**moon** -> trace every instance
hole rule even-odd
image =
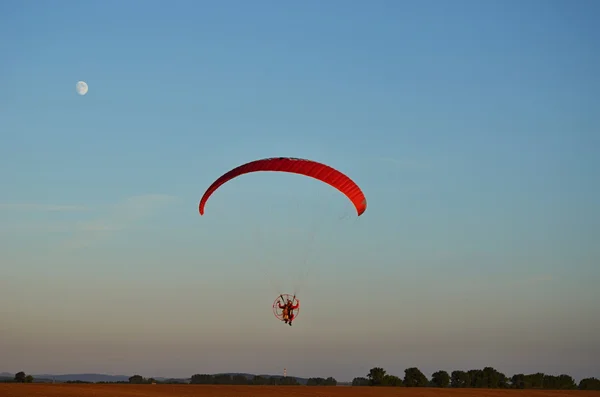
[[[88,92],[88,86],[86,82],[82,81],[78,81],[76,85],[76,91],[79,95],[83,96],[84,95]]]

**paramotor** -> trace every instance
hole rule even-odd
[[[296,319],[299,313],[300,309],[300,303],[295,295],[285,294],[280,294],[276,299],[273,304],[273,312],[276,318],[279,320],[289,324],[291,327],[292,321]],[[289,302],[293,306],[287,311],[286,304]]]

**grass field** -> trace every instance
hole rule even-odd
[[[144,396],[155,397],[266,397],[284,396],[291,397],[390,397],[398,396],[407,397],[564,397],[574,396],[600,397],[600,391],[501,390],[483,389],[449,389],[415,388],[332,387],[280,386],[223,386],[201,385],[148,385],[66,384],[19,384],[8,383],[0,385],[0,397],[140,397]]]

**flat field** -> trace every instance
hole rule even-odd
[[[365,387],[355,387],[343,386],[333,387],[281,386],[233,386],[193,385],[134,385],[122,384],[116,385],[102,384],[20,384],[4,383],[0,385],[0,397],[140,397],[144,396],[153,397],[272,397],[280,396],[291,397],[425,397],[574,397],[600,397],[600,391],[501,390],[481,389],[457,389]]]

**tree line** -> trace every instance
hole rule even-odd
[[[352,386],[415,387],[455,388],[536,389],[575,390],[600,390],[600,380],[594,377],[582,379],[577,385],[573,377],[565,374],[557,375],[550,375],[542,373],[524,374],[516,374],[509,378],[504,374],[491,367],[466,371],[456,370],[449,373],[443,370],[433,373],[430,380],[416,367],[406,368],[402,378],[388,373],[381,367],[373,367],[365,377],[358,377],[353,379]],[[250,377],[240,374],[195,374],[189,380],[189,384],[236,385],[302,385],[295,377],[271,376],[256,376]],[[157,380],[153,378],[145,378],[140,375],[132,375],[127,382],[97,382],[101,383],[120,383],[143,384],[168,383],[188,383],[182,379]],[[313,377],[307,379],[306,386],[336,386],[339,382],[334,378]],[[14,379],[7,379],[2,382],[30,383],[34,382],[34,377],[21,371],[15,374]],[[92,383],[81,381],[68,381],[65,383]]]
[[[218,374],[214,375],[208,374],[194,374],[190,379],[190,384],[232,385],[286,385],[297,386],[302,384],[294,377],[270,376],[260,376],[256,375],[252,377],[239,374]],[[308,379],[306,385],[309,386],[337,386],[337,380],[332,377],[325,378],[317,377]],[[138,375],[129,379],[131,383],[139,382],[144,384],[144,378]]]
[[[448,388],[487,388],[520,389],[591,390],[600,390],[600,380],[594,377],[582,379],[578,385],[570,375],[563,374],[556,376],[542,373],[526,374],[516,374],[509,378],[504,374],[491,367],[486,367],[482,369],[474,369],[467,371],[456,370],[449,373],[443,370],[433,373],[430,380],[417,368],[413,367],[405,369],[403,378],[389,374],[382,367],[373,367],[365,377],[357,377],[352,382],[352,386],[378,386],[401,387],[425,387]]]

